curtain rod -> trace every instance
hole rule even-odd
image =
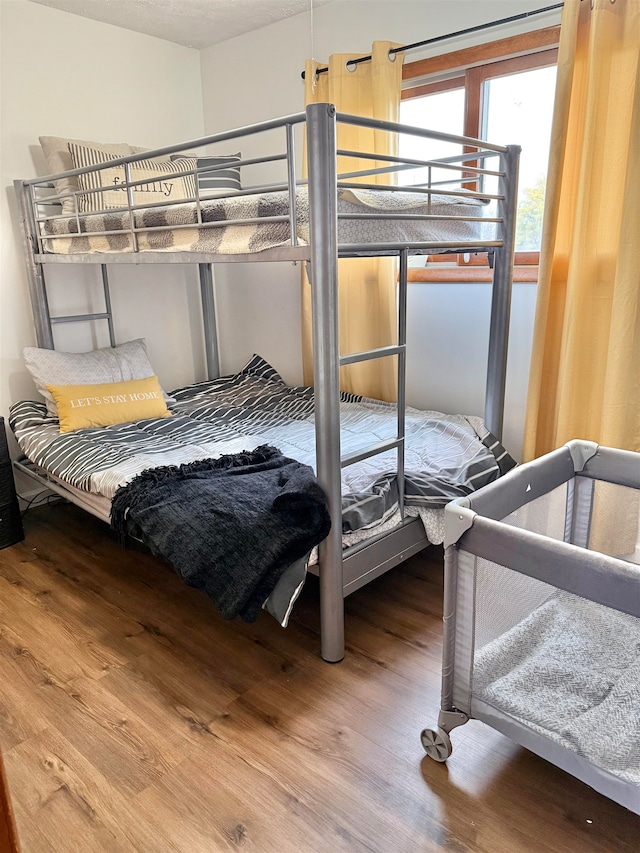
[[[490,22],[478,25],[462,30],[406,45],[398,48],[393,48],[388,51],[390,58],[398,53],[414,49],[439,42],[445,40],[472,33],[496,26],[513,22],[524,19],[539,14],[562,8],[565,3],[558,3],[553,5],[522,13]],[[354,66],[371,60],[372,56],[368,55],[348,61],[347,66]],[[317,68],[316,75],[328,72],[328,67]],[[301,71],[301,78],[305,80],[305,71]]]

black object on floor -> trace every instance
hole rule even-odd
[[[4,418],[0,418],[0,548],[7,547],[23,540],[24,534],[21,516],[16,493],[11,460],[9,454],[4,422]]]

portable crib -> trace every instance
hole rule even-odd
[[[449,731],[475,717],[640,815],[640,564],[640,454],[602,447],[587,441],[573,441],[561,448],[522,466],[467,498],[457,499],[446,507],[444,630],[442,697],[438,726],[422,731],[422,742],[427,755],[442,763],[452,754]]]

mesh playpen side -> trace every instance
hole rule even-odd
[[[469,497],[455,501],[446,508],[444,634],[442,697],[438,726],[421,732],[426,754],[442,762],[452,753],[449,732],[472,717],[486,723],[640,815],[640,454],[602,447],[587,441],[575,441],[517,469]]]

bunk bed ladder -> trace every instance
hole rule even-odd
[[[34,218],[33,205],[29,203],[29,193],[33,193],[33,188],[29,188],[24,182],[16,180],[14,186],[20,210],[22,236],[26,250],[28,280],[30,296],[34,318],[37,344],[40,348],[54,349],[53,326],[58,324],[102,320],[107,320],[110,344],[116,346],[107,268],[105,264],[101,264],[102,279],[105,308],[104,312],[51,317],[49,306],[43,264],[36,262],[33,255],[39,248],[36,236],[37,230]]]
[[[397,344],[346,355],[339,358],[340,367],[373,359],[383,358],[396,355],[398,359],[397,370],[397,424],[396,437],[371,446],[356,453],[341,458],[341,467],[345,467],[372,456],[395,449],[397,453],[397,477],[398,503],[402,521],[404,521],[404,479],[405,435],[406,375],[406,334],[408,250],[403,248],[400,252],[397,329]]]
[[[50,327],[59,324],[79,322],[86,322],[98,320],[106,320],[108,327],[109,338],[111,347],[116,346],[115,334],[114,330],[109,283],[107,268],[105,264],[100,264],[101,268],[103,291],[105,306],[105,311],[97,313],[77,314],[62,316],[49,317],[49,321]]]

